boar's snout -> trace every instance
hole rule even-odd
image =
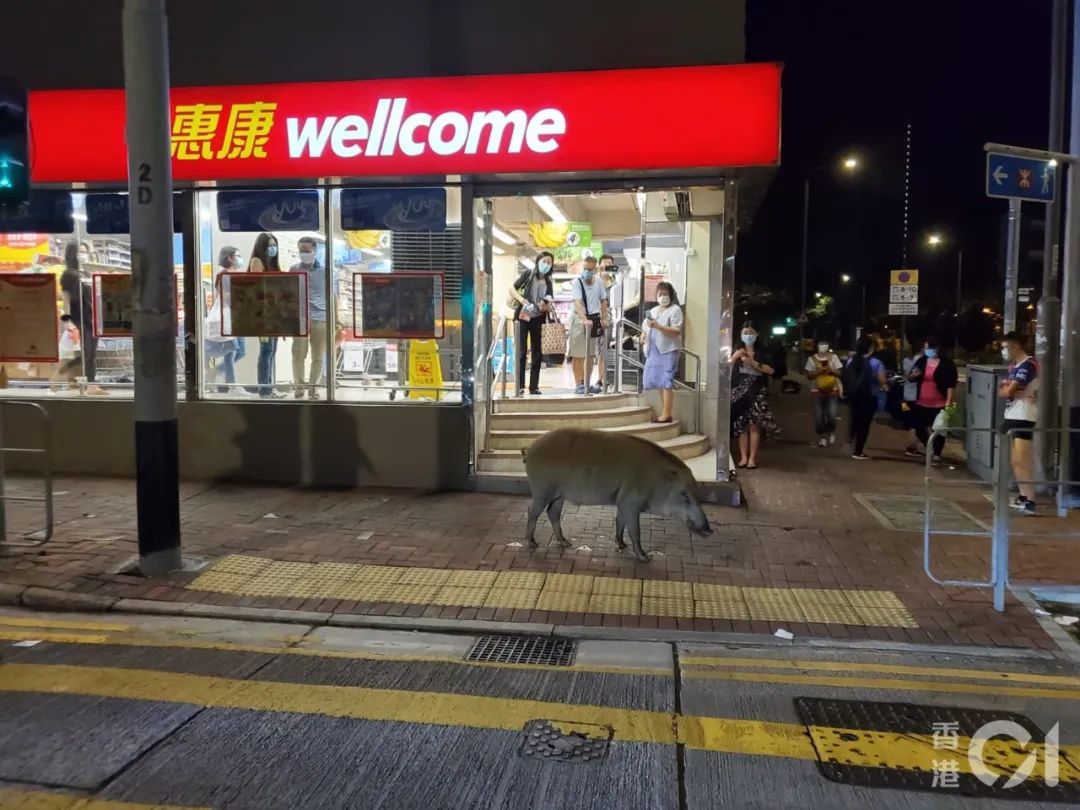
[[[691,531],[703,537],[711,535],[713,531],[704,512],[699,504],[695,502],[691,502],[691,507],[688,512],[686,522]]]

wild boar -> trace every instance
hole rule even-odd
[[[658,445],[643,438],[612,432],[574,428],[560,428],[541,435],[529,448],[521,450],[533,498],[528,511],[527,540],[530,547],[537,547],[534,535],[539,514],[546,509],[553,528],[553,540],[565,547],[570,545],[561,530],[561,514],[565,499],[581,505],[616,505],[615,538],[619,549],[625,549],[624,531],[628,529],[637,560],[648,561],[640,540],[640,514],[646,512],[678,518],[699,535],[706,536],[713,532],[695,496],[696,484],[692,473],[683,461]]]

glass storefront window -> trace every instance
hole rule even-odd
[[[199,192],[199,226],[201,305],[202,396],[212,399],[225,398],[300,399],[325,400],[327,396],[328,319],[325,227],[322,223],[323,191],[318,189]],[[277,273],[297,275],[293,278],[273,278]]]
[[[119,192],[70,193],[35,191],[33,208],[53,199],[69,207],[69,220],[54,224],[70,226],[13,233],[0,233],[0,272],[22,274],[52,274],[56,280],[55,330],[57,334],[58,362],[5,362],[2,376],[7,384],[0,393],[7,396],[132,397],[134,377],[133,341],[130,335],[131,300],[130,295],[131,253],[127,214],[127,194]],[[173,247],[178,309],[177,358],[178,393],[184,391],[183,325],[183,247],[179,233],[174,233]],[[173,208],[185,204],[179,194]]]
[[[405,402],[414,403],[461,402],[462,311],[461,306],[462,248],[461,191],[459,187],[334,189],[331,199],[335,305],[335,399],[342,401]]]

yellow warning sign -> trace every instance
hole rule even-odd
[[[440,399],[443,380],[437,340],[412,340],[409,344],[408,374],[409,398],[414,399],[426,398],[431,399]]]

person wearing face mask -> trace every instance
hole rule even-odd
[[[998,397],[1006,400],[1002,432],[1012,431],[1011,463],[1014,479],[1018,483],[1019,495],[1010,505],[1023,516],[1034,516],[1036,512],[1033,455],[1032,451],[1033,435],[1037,417],[1037,395],[1039,384],[1039,363],[1028,354],[1022,335],[1015,331],[1006,334],[1002,340],[1001,352],[1003,361],[1009,365],[1007,374],[998,392]]]
[[[307,392],[311,399],[316,399],[318,395],[317,387],[322,377],[327,343],[327,289],[325,268],[317,258],[317,240],[306,236],[297,241],[300,262],[290,268],[290,272],[303,272],[307,274],[309,337],[292,337],[292,353],[293,381],[297,387],[294,391],[294,398],[304,398],[305,367],[309,350],[311,355],[310,371],[307,377]]]
[[[602,393],[607,390],[606,369],[606,359],[608,343],[608,336],[613,335],[612,326],[612,321],[616,314],[611,311],[611,307],[615,300],[615,291],[619,281],[619,273],[613,257],[609,254],[603,254],[599,260],[598,269],[599,277],[603,282],[609,306],[606,311],[608,318],[603,324],[606,333],[598,342],[597,366],[598,376],[598,382],[591,387],[590,392],[596,394]]]
[[[842,384],[846,401],[852,411],[849,432],[849,443],[852,447],[852,458],[856,460],[869,460],[869,456],[865,454],[865,448],[878,404],[877,394],[886,387],[886,374],[884,365],[878,358],[873,356],[874,344],[870,336],[864,335],[857,342],[855,351],[848,356],[841,374]]]
[[[650,421],[657,423],[671,423],[673,419],[673,386],[678,364],[684,318],[673,286],[667,282],[660,282],[657,287],[658,306],[650,310],[644,323],[646,352],[646,361],[643,373],[643,388],[647,390],[660,390],[662,401],[661,414]]]
[[[918,381],[913,380],[910,376],[919,362],[924,356],[924,339],[920,336],[909,335],[908,339],[912,353],[902,361],[902,371],[904,379],[902,413],[904,425],[915,431],[915,408],[918,397],[919,389]],[[915,441],[905,448],[905,455],[921,459],[925,454],[925,447],[920,442],[916,434]]]
[[[595,257],[586,257],[582,272],[573,282],[573,308],[570,320],[568,340],[568,355],[571,359],[576,385],[575,394],[588,395],[595,392],[595,387],[591,386],[592,367],[599,343],[604,335],[604,324],[610,322],[607,293],[603,283],[596,276],[597,261]]]
[[[212,295],[212,302],[204,323],[204,356],[206,364],[206,381],[211,384],[220,373],[224,380],[225,385],[217,388],[218,393],[236,393],[233,388],[236,381],[235,372],[235,364],[240,346],[240,338],[222,336],[222,305],[221,272],[243,272],[242,259],[237,248],[230,246],[223,246],[219,253],[219,262],[213,276]]]
[[[519,275],[510,291],[510,297],[513,303],[514,319],[517,324],[516,343],[517,397],[525,394],[525,368],[527,353],[530,361],[529,394],[540,395],[539,382],[542,364],[542,339],[543,325],[552,309],[553,293],[552,273],[554,262],[554,254],[544,251],[537,256],[532,269],[528,269]]]
[[[277,338],[273,336],[259,337],[259,352],[257,364],[257,377],[259,396],[263,398],[280,398],[284,395],[274,391]],[[263,232],[256,239],[247,271],[252,273],[273,272],[281,272],[278,255],[278,242],[272,234]]]
[[[741,335],[743,346],[732,354],[731,361],[733,372],[730,419],[733,434],[737,437],[740,456],[737,467],[755,470],[758,466],[758,451],[763,436],[768,437],[779,433],[767,396],[767,381],[775,369],[760,358],[756,346],[758,334],[756,329],[750,321],[743,324]]]
[[[954,363],[947,355],[945,349],[935,337],[927,337],[923,358],[916,362],[907,379],[918,383],[918,393],[914,409],[915,430],[918,441],[925,447],[930,439],[930,430],[937,416],[943,409],[952,405],[958,380],[958,372]],[[939,466],[942,462],[942,453],[945,443],[945,435],[934,435],[932,446],[932,463]]]
[[[65,269],[59,281],[65,309],[80,334],[82,374],[88,383],[85,394],[98,396],[107,395],[107,391],[95,384],[96,374],[96,355],[98,340],[92,330],[93,304],[92,277],[86,266],[90,255],[89,247],[84,243],[69,241],[65,247]]]
[[[843,365],[838,356],[832,351],[829,342],[822,340],[817,343],[817,353],[808,357],[804,371],[811,384],[812,409],[815,428],[818,438],[818,447],[824,447],[835,443],[839,398],[843,396],[839,375]]]

